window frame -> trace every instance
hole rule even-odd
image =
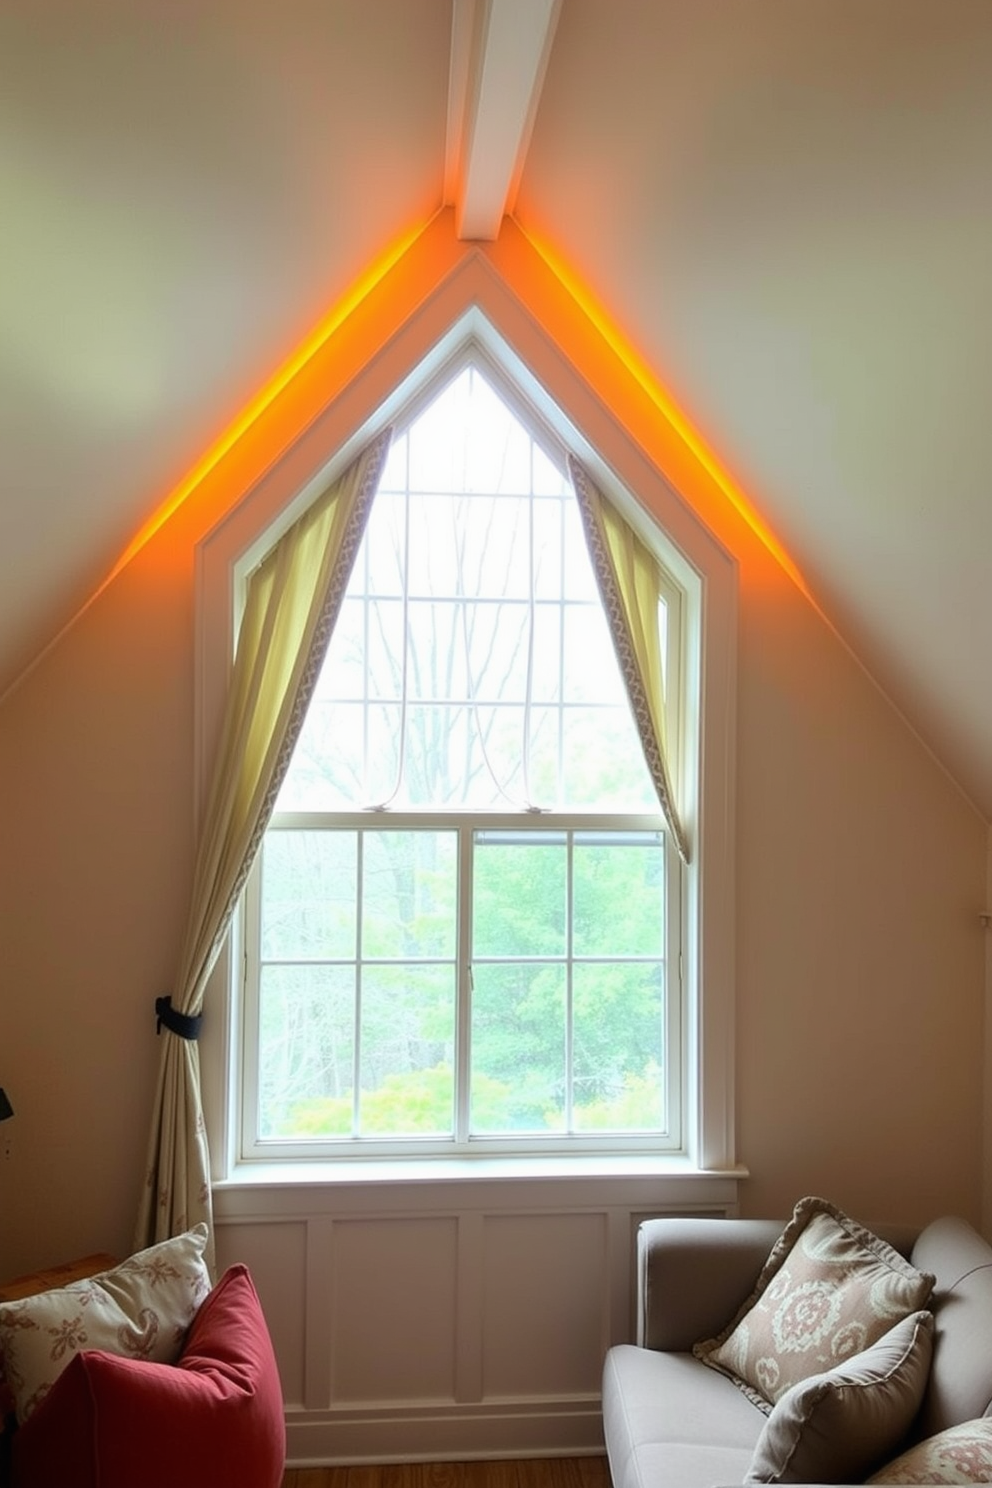
[[[391,1139],[356,1136],[326,1140],[265,1137],[260,1135],[261,1021],[261,851],[249,877],[239,911],[244,948],[241,983],[242,1059],[238,1154],[240,1161],[335,1161],[359,1157],[466,1156],[470,1153],[509,1156],[578,1153],[680,1152],[683,1122],[681,1103],[686,1052],[681,1034],[684,1021],[681,942],[682,866],[672,834],[661,813],[560,809],[542,810],[539,820],[525,812],[471,808],[382,809],[357,806],[351,810],[293,809],[275,814],[269,830],[318,830],[334,827],[364,831],[436,828],[454,830],[458,839],[458,945],[456,950],[455,1131],[451,1137],[420,1138],[403,1134]],[[612,827],[661,832],[665,848],[664,1129],[654,1132],[470,1135],[466,1121],[473,1080],[470,1045],[472,982],[470,839],[480,830],[608,830]],[[559,472],[565,491],[569,488],[565,445],[475,339],[467,341],[430,376],[396,415],[394,440],[400,439],[469,368],[478,372],[523,430]],[[667,613],[665,633],[666,729],[672,744],[673,779],[681,753],[684,591],[662,566],[662,587]]]
[[[466,855],[466,840],[481,831],[521,831],[521,816],[513,814],[444,813],[427,811],[398,813],[285,813],[273,830],[325,830],[398,831],[436,828],[458,834],[459,923],[456,949],[455,1126],[454,1136],[377,1138],[287,1139],[258,1137],[259,1086],[258,1041],[248,1031],[258,1023],[260,991],[260,954],[261,862],[257,860],[246,884],[241,910],[245,950],[241,993],[244,1030],[239,1150],[241,1162],[339,1161],[374,1158],[498,1156],[510,1157],[677,1152],[682,1151],[682,1114],[684,991],[681,982],[682,865],[672,835],[658,815],[606,813],[542,813],[538,832],[608,833],[613,830],[661,833],[664,843],[666,885],[665,908],[665,1048],[670,1057],[665,1071],[667,1131],[566,1134],[470,1135],[467,1106],[471,1085],[469,1038],[473,966],[477,962],[464,916],[470,916],[473,865]]]
[[[690,599],[684,619],[682,657],[694,676],[683,691],[687,710],[676,733],[684,742],[683,758],[673,765],[675,787],[693,843],[693,858],[682,883],[685,1079],[682,1157],[675,1162],[660,1154],[654,1170],[737,1175],[734,1121],[734,836],[736,685],[737,564],[630,433],[598,391],[594,367],[574,364],[534,317],[520,317],[520,302],[474,254],[443,285],[438,302],[413,315],[281,457],[265,470],[238,505],[198,546],[196,560],[195,816],[199,815],[233,651],[234,607],[243,576],[310,500],[417,391],[460,350],[479,346],[583,463],[684,584]],[[213,975],[210,995],[213,1012],[201,1042],[204,1102],[215,1184],[235,1184],[253,1170],[240,1162],[236,1114],[241,1098],[241,1025],[234,991],[244,953],[242,930],[235,924]],[[252,1183],[265,1171],[272,1182],[293,1181],[290,1169],[256,1164]],[[437,333],[438,317],[448,317],[447,329]],[[513,325],[513,346],[503,332]]]

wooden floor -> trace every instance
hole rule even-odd
[[[283,1488],[612,1488],[605,1456],[582,1457],[401,1464],[366,1466],[288,1469],[283,1480]]]

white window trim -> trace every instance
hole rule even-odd
[[[414,1158],[494,1158],[529,1161],[532,1157],[620,1156],[624,1157],[682,1155],[682,1084],[686,1052],[681,1032],[685,1000],[681,987],[677,996],[671,994],[671,978],[679,975],[675,967],[681,955],[681,911],[683,871],[672,835],[656,815],[560,812],[541,817],[542,827],[552,830],[608,831],[622,821],[624,830],[664,833],[666,874],[677,878],[666,898],[665,944],[667,997],[665,1049],[679,1049],[679,1058],[669,1067],[667,1105],[673,1129],[663,1137],[656,1133],[587,1133],[569,1138],[552,1132],[541,1134],[468,1136],[459,1144],[456,1136],[431,1138],[361,1139],[267,1139],[256,1136],[258,1121],[258,1041],[244,1040],[244,1084],[239,1105],[232,1114],[240,1123],[238,1154],[240,1163],[373,1161]],[[436,828],[470,836],[479,830],[519,830],[520,816],[513,814],[446,813],[426,811],[390,812],[387,822],[375,821],[358,811],[343,818],[346,826],[370,831]],[[249,941],[259,942],[260,878],[257,862],[247,882],[240,916]],[[247,1017],[257,1016],[259,988],[249,971],[253,956],[246,954],[243,1004]],[[455,1086],[464,1107],[459,1125],[466,1128],[470,1085],[467,1077]],[[308,828],[307,813],[289,813],[293,827]],[[319,829],[323,814],[313,813],[313,825]],[[460,1074],[465,1074],[461,1056],[456,1056]],[[461,997],[469,995],[460,976]],[[458,958],[461,971],[467,970],[465,960]]]
[[[733,559],[678,496],[594,391],[532,320],[516,338],[520,352],[511,349],[482,308],[472,307],[429,347],[418,346],[418,316],[403,330],[409,373],[398,383],[384,382],[397,355],[372,359],[364,373],[253,486],[242,501],[198,546],[196,566],[196,813],[200,809],[233,651],[233,617],[239,577],[373,433],[472,340],[503,373],[500,390],[514,386],[612,497],[624,490],[637,492],[638,502],[623,501],[624,514],[657,550],[696,603],[688,603],[683,621],[685,656],[698,658],[698,706],[683,723],[687,759],[696,758],[699,773],[683,768],[675,787],[692,843],[692,862],[684,877],[684,977],[696,994],[685,999],[685,1156],[638,1159],[549,1159],[551,1164],[584,1161],[605,1172],[632,1161],[639,1171],[743,1175],[736,1161],[734,1120],[735,800],[737,567]],[[212,978],[201,1049],[205,1109],[215,1183],[236,1183],[249,1176],[237,1162],[241,1037],[231,969],[242,961],[243,948],[236,928]],[[459,1159],[441,1157],[403,1168],[406,1182],[423,1166],[426,1176]],[[363,1167],[380,1180],[388,1176],[381,1163],[349,1163],[349,1176],[361,1181]],[[518,1165],[537,1176],[536,1159],[523,1157]],[[254,1181],[271,1182],[279,1173],[255,1171]],[[334,1180],[341,1163],[334,1161],[323,1176]],[[511,1158],[494,1159],[502,1177]],[[480,1176],[480,1159],[470,1159],[474,1178]],[[548,390],[528,367],[538,366]],[[364,414],[355,426],[355,403]]]

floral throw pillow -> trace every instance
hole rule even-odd
[[[74,1356],[82,1350],[100,1349],[137,1359],[173,1364],[180,1356],[188,1327],[211,1286],[203,1257],[207,1239],[207,1228],[202,1223],[189,1232],[141,1251],[111,1270],[62,1288],[0,1305],[0,1349],[6,1381],[12,1393],[18,1422],[24,1423]]]
[[[933,1275],[919,1272],[894,1249],[825,1200],[811,1196],[797,1203],[793,1216],[770,1253],[752,1293],[726,1328],[715,1338],[698,1343],[693,1351],[704,1363],[728,1375],[765,1414],[793,1386],[867,1349],[897,1322],[926,1306],[934,1283]]]
[[[873,1484],[967,1484],[992,1482],[992,1419],[981,1418],[954,1426],[917,1444],[889,1463],[868,1480]]]

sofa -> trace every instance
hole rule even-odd
[[[733,1349],[746,1339],[750,1308],[778,1283],[764,1271],[784,1234],[782,1221],[671,1217],[643,1222],[637,1240],[636,1343],[613,1346],[606,1356],[603,1383],[604,1432],[614,1488],[679,1488],[750,1481],[866,1482],[877,1472],[877,1481],[992,1481],[992,1366],[992,1248],[962,1218],[942,1217],[918,1231],[871,1227],[879,1245],[932,1282],[930,1296],[901,1328],[914,1331],[915,1375],[891,1412],[891,1387],[900,1375],[892,1363],[891,1330],[872,1347],[890,1347],[880,1372],[889,1395],[880,1408],[860,1352],[841,1360],[834,1375],[819,1369],[773,1402],[761,1398],[735,1373]],[[795,1452],[795,1419],[789,1448],[770,1440],[783,1409],[813,1433]],[[803,1204],[838,1213],[818,1199]]]

